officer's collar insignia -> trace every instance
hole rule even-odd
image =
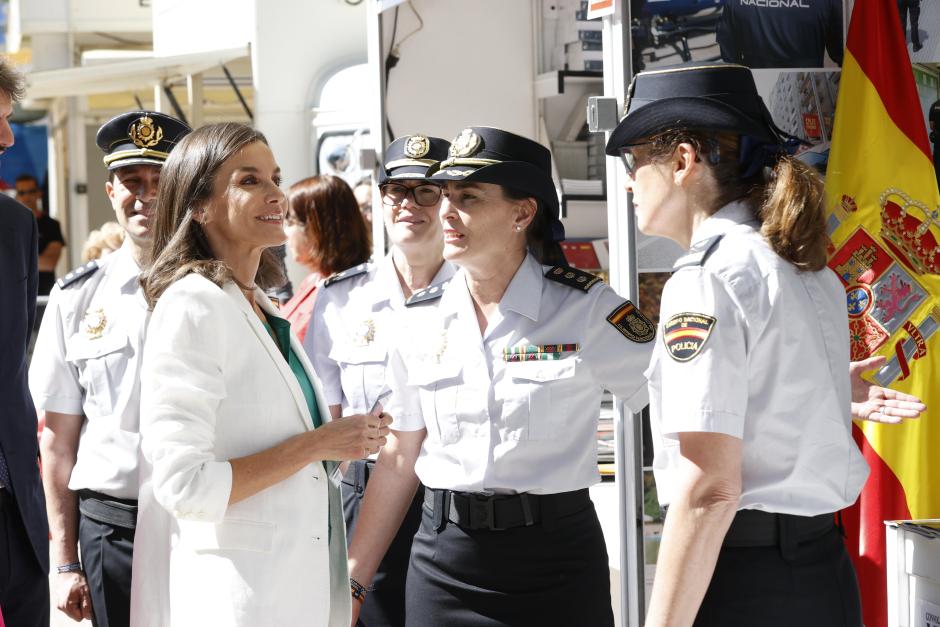
[[[405,305],[408,307],[421,303],[437,299],[442,296],[449,280],[430,286],[427,288],[415,292],[411,297],[407,299]]]
[[[93,310],[88,308],[81,322],[84,332],[89,339],[97,339],[102,337],[104,331],[107,326],[107,318],[102,308],[99,307]]]
[[[716,250],[719,242],[722,238],[724,234],[718,234],[695,243],[686,254],[678,259],[673,266],[673,271],[686,267],[703,266],[708,257]]]
[[[93,260],[84,265],[71,271],[57,281],[58,288],[63,289],[79,281],[84,278],[89,276],[99,269],[99,264],[94,260]]]
[[[555,266],[545,273],[545,277],[555,282],[586,292],[594,285],[603,280],[599,277],[573,267]]]
[[[430,147],[430,141],[426,136],[420,135],[413,135],[408,138],[404,147],[404,154],[408,157],[415,159],[421,158],[428,154]]]
[[[605,319],[622,334],[631,341],[639,343],[646,343],[652,341],[655,336],[655,326],[632,302],[628,300],[611,312]]]
[[[376,329],[374,321],[370,318],[369,318],[362,321],[355,329],[353,334],[352,343],[355,346],[368,346],[374,341]]]
[[[717,320],[715,317],[706,314],[686,312],[672,316],[665,324],[663,330],[663,342],[671,358],[680,362],[690,361],[700,353],[711,333]]]
[[[469,128],[462,131],[454,140],[451,145],[449,151],[449,156],[461,158],[473,155],[481,145],[482,140],[476,132]]]
[[[129,126],[128,133],[129,137],[138,148],[150,148],[158,144],[163,138],[163,131],[162,127],[155,125],[151,117],[144,115]]]
[[[508,362],[531,361],[556,360],[566,358],[572,353],[577,353],[580,349],[580,345],[576,343],[572,344],[561,344],[529,345],[521,345],[503,348],[503,361]]]
[[[368,261],[352,268],[333,274],[324,281],[323,286],[325,288],[344,280],[366,273],[369,268]]]

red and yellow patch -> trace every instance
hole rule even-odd
[[[655,325],[628,300],[618,307],[607,316],[606,320],[610,323],[622,334],[633,342],[644,343],[652,341],[655,336]]]
[[[716,318],[705,314],[687,312],[673,315],[664,325],[663,341],[670,355],[674,360],[682,362],[689,361],[700,353],[708,338],[717,320]]]

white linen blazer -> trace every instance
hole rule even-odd
[[[322,463],[312,463],[285,480],[238,503],[229,506],[232,477],[230,459],[257,453],[312,428],[311,417],[299,384],[280,351],[238,288],[230,282],[221,288],[201,276],[192,273],[169,287],[155,306],[148,329],[142,368],[141,448],[146,461],[141,492],[132,589],[132,626],[276,626],[347,627],[351,623],[344,521],[338,490],[332,485]],[[305,368],[316,393],[321,418],[326,422],[330,415],[321,386],[300,344],[291,332],[292,347]],[[260,289],[254,298],[267,313],[277,312]]]

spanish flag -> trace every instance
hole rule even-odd
[[[865,626],[884,627],[887,623],[885,540],[884,520],[940,517],[940,475],[935,458],[931,469],[927,458],[940,442],[940,201],[927,134],[904,41],[895,0],[856,0],[848,34],[826,182],[828,225],[833,247],[829,264],[841,278],[846,290],[853,361],[877,354],[887,357],[887,362],[873,377],[879,385],[918,396],[928,405],[923,417],[897,425],[858,423],[853,426],[855,437],[872,470],[857,504],[844,514],[850,552],[854,556],[862,594]]]

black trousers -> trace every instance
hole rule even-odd
[[[367,596],[360,611],[358,627],[405,627],[405,586],[413,539],[419,527],[425,487],[419,485],[416,495],[397,534],[383,559],[372,582],[373,589]],[[343,499],[344,514],[347,526],[347,538],[351,538],[358,518],[362,499],[370,476],[374,468],[373,460],[358,460],[350,463],[341,487]]]
[[[722,548],[712,579],[695,622],[694,627],[837,627],[862,627],[861,609],[857,579],[838,528],[833,529],[817,539],[798,544],[786,559],[778,547]]]
[[[420,528],[414,541],[407,585],[406,610],[408,627],[613,627],[608,560],[605,542],[593,504],[588,502],[586,508],[570,515],[528,527],[523,526],[500,531],[484,530],[467,530],[449,522],[440,532],[435,530],[431,513],[425,508]]]
[[[919,27],[919,21],[921,0],[897,0],[897,3],[901,21],[902,29],[906,36],[908,15],[909,13],[911,32],[911,42],[916,46],[920,46]]]
[[[0,609],[7,627],[48,627],[50,620],[50,597],[48,573],[44,572],[37,560],[12,494],[7,489],[0,489]]]
[[[90,518],[82,513],[79,523],[79,537],[82,562],[92,601],[94,627],[128,627],[130,618],[130,598],[134,529],[111,524]]]

